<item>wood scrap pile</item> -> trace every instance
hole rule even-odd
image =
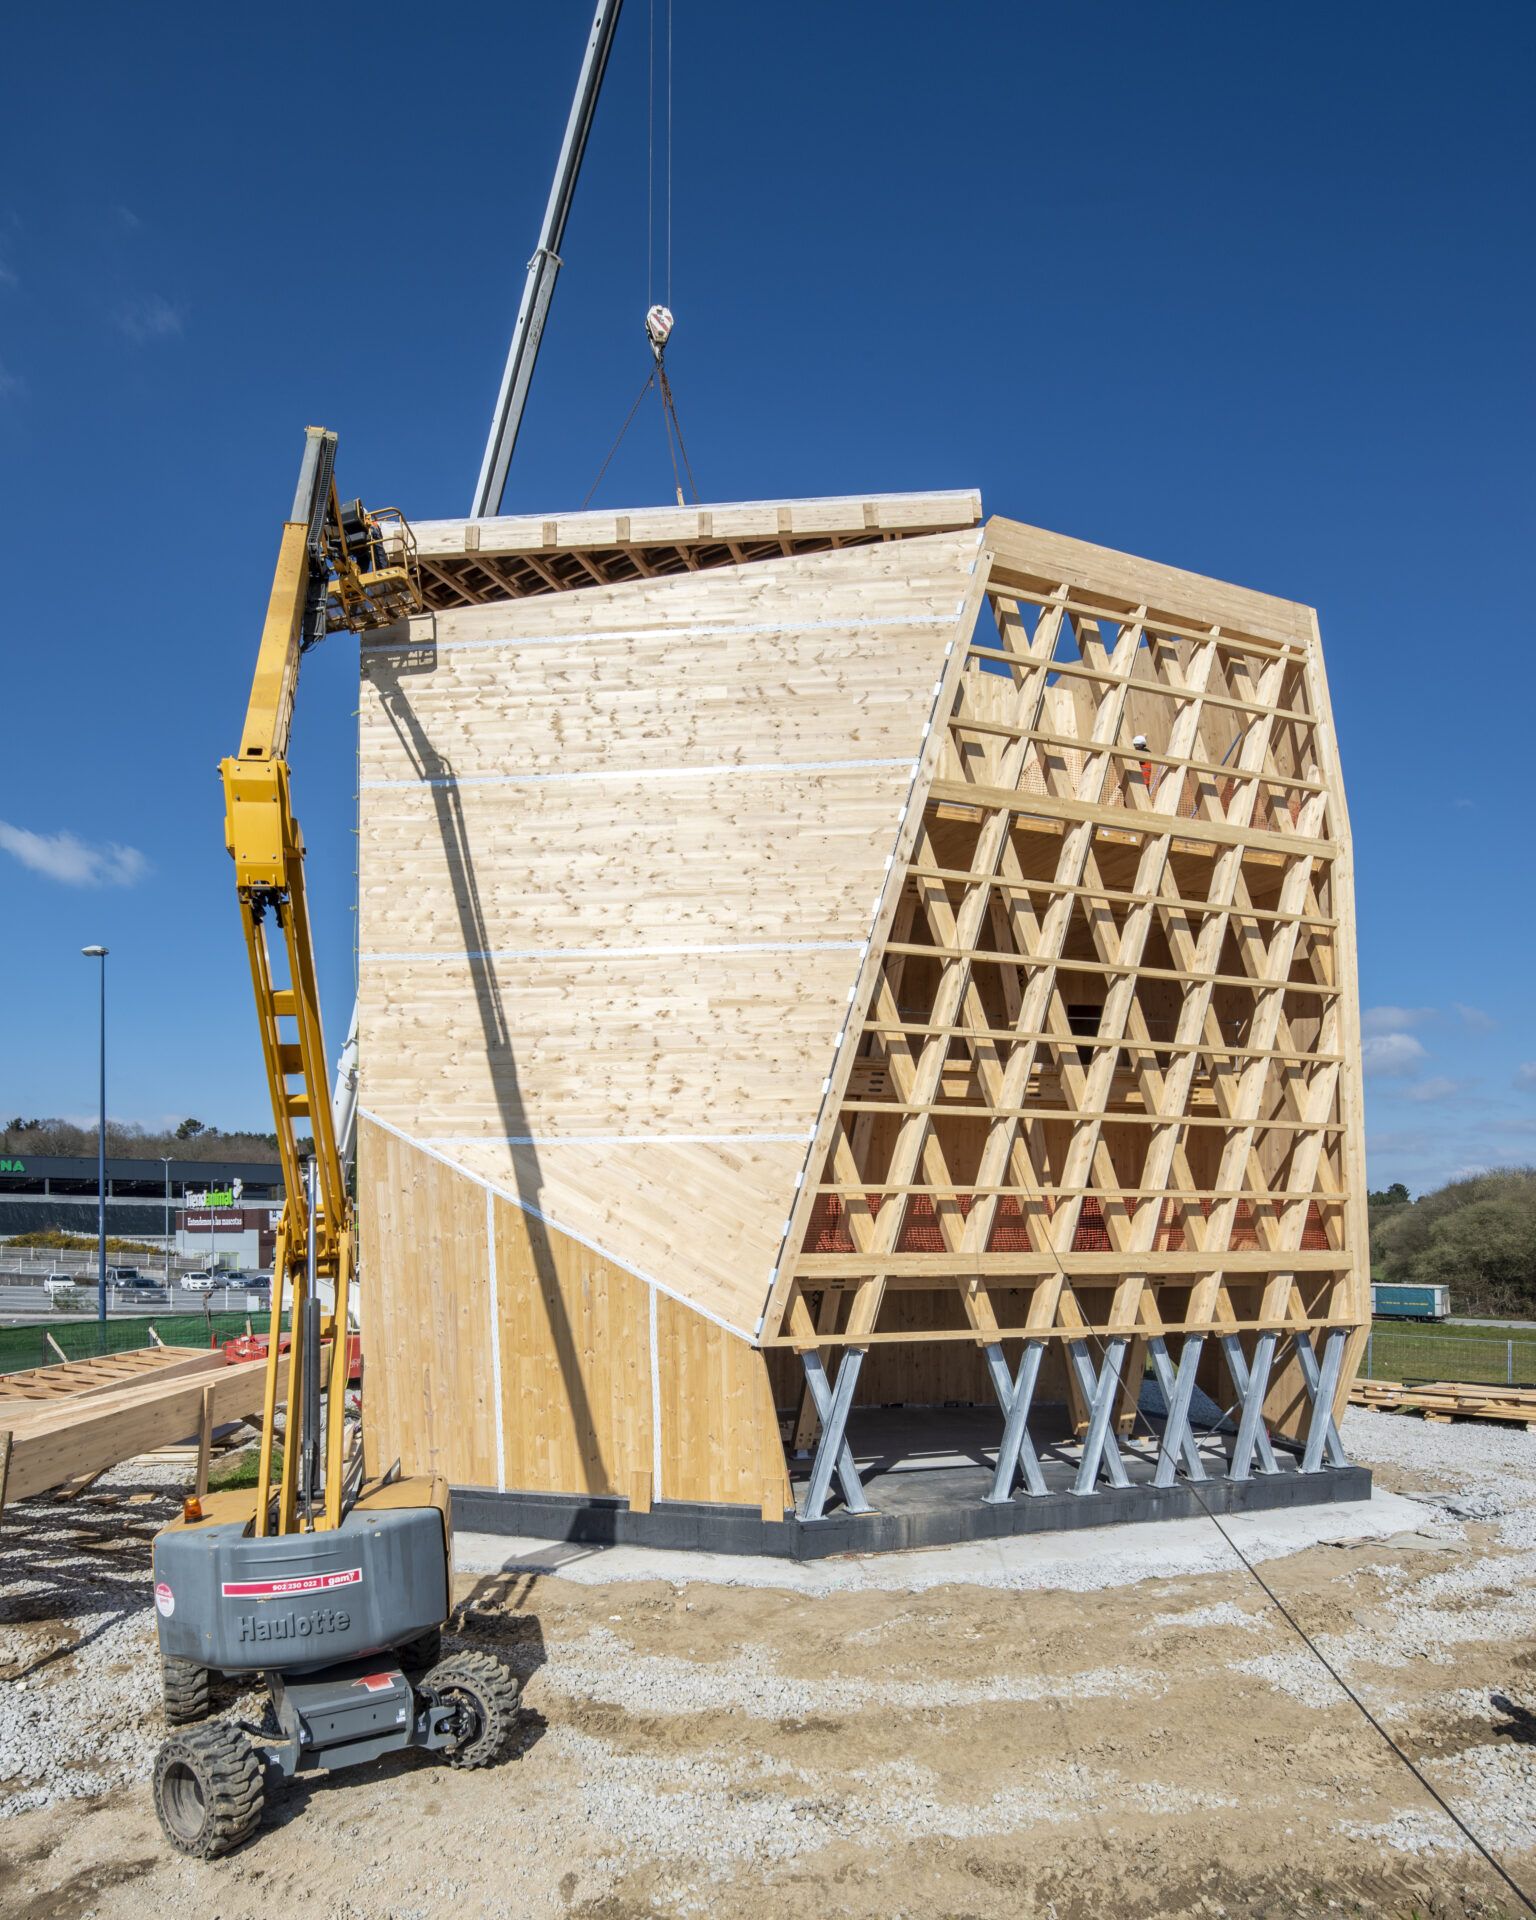
[[[1353,1384],[1349,1402],[1385,1411],[1421,1413],[1426,1421],[1442,1423],[1458,1418],[1473,1418],[1519,1424],[1536,1433],[1536,1389],[1488,1386],[1462,1382],[1407,1383],[1361,1378]]]

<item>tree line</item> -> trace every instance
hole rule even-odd
[[[173,1129],[154,1130],[135,1123],[107,1122],[106,1145],[109,1156],[132,1158],[160,1158],[169,1155],[181,1160],[225,1160],[276,1161],[277,1134],[250,1130],[225,1131],[190,1116]],[[0,1155],[13,1158],[31,1155],[96,1156],[98,1128],[79,1126],[61,1119],[14,1117],[0,1131]]]
[[[1370,1244],[1373,1277],[1380,1282],[1449,1286],[1452,1313],[1536,1320],[1536,1167],[1485,1172],[1458,1179],[1413,1200],[1402,1183],[1369,1194]]]

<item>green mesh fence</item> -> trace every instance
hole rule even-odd
[[[1406,1383],[1440,1381],[1497,1386],[1530,1386],[1536,1383],[1536,1329],[1522,1326],[1477,1328],[1427,1327],[1375,1320],[1360,1370],[1369,1377]]]
[[[264,1311],[248,1316],[240,1312],[148,1315],[107,1321],[52,1321],[0,1327],[0,1374],[59,1363],[59,1350],[70,1360],[91,1358],[103,1354],[141,1349],[152,1345],[150,1327],[163,1345],[202,1348],[245,1333],[248,1321],[253,1332],[262,1333],[270,1329],[270,1314]],[[285,1313],[282,1325],[287,1331],[290,1317]]]

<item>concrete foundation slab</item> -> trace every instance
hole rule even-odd
[[[1303,1472],[1294,1453],[1277,1451],[1277,1471],[1235,1480],[1226,1475],[1231,1438],[1217,1431],[1196,1436],[1208,1478],[1197,1487],[1182,1478],[1166,1488],[1153,1485],[1159,1441],[1158,1422],[1143,1422],[1143,1437],[1121,1440],[1128,1484],[1076,1491],[1082,1448],[1063,1421],[1037,1442],[1045,1492],[989,1502],[998,1438],[998,1418],[982,1409],[907,1409],[861,1411],[850,1423],[849,1437],[871,1511],[836,1509],[817,1519],[764,1519],[755,1509],[661,1499],[642,1512],[621,1498],[455,1489],[455,1525],[472,1532],[524,1536],[585,1546],[631,1545],[680,1552],[761,1556],[800,1562],[847,1554],[875,1554],[1142,1523],[1207,1518],[1368,1500],[1372,1491],[1369,1470],[1349,1466]],[[810,1463],[799,1461],[791,1476],[798,1493]]]

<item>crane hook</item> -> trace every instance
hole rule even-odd
[[[656,304],[649,309],[645,317],[645,330],[655,358],[658,363],[675,324],[672,312],[665,305]]]

